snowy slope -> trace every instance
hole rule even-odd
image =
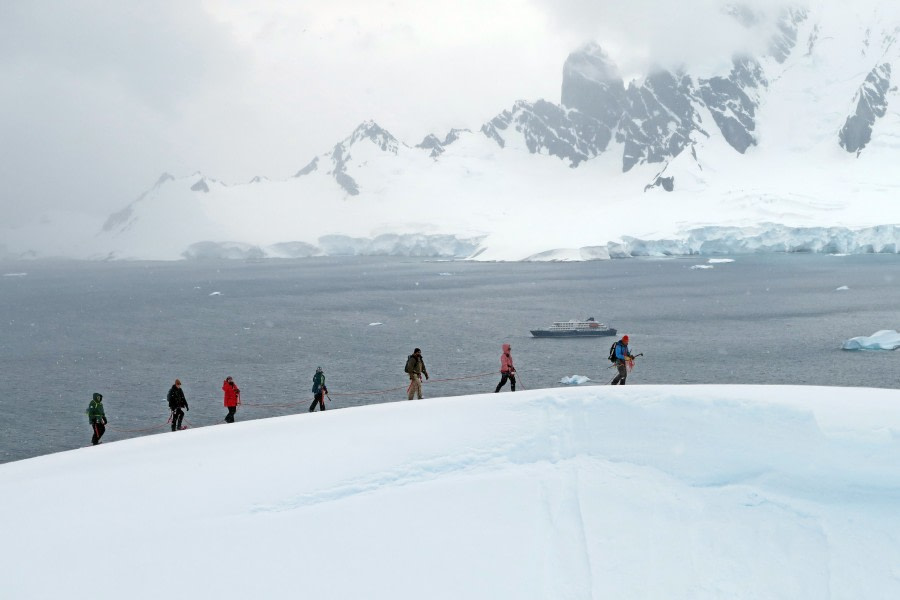
[[[6,233],[0,255],[46,255],[68,240],[68,255],[91,258],[145,258],[303,256],[322,254],[384,254],[476,258],[482,260],[576,260],[654,254],[767,251],[897,252],[900,206],[895,166],[900,155],[900,101],[895,78],[900,69],[900,9],[896,3],[876,1],[863,6],[834,0],[812,0],[805,6],[767,11],[729,4],[726,16],[739,31],[747,30],[767,43],[752,54],[737,54],[730,65],[657,68],[627,82],[599,42],[577,49],[565,60],[560,101],[518,101],[488,120],[479,131],[456,130],[428,136],[417,145],[400,140],[374,122],[367,122],[284,181],[259,178],[244,184],[226,184],[199,173],[184,177],[163,176],[153,188],[107,220],[97,236],[56,237],[56,248],[36,247],[41,236],[27,230]]]
[[[3,597],[16,598],[510,598],[891,598],[900,596],[900,514],[896,509],[900,494],[900,395],[892,390],[757,386],[634,387],[541,390],[388,404],[204,428],[140,438],[0,465]],[[106,407],[114,426],[115,404]]]

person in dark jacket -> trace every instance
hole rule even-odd
[[[102,403],[102,395],[94,392],[92,401],[89,404],[87,411],[88,416],[93,432],[91,443],[95,445],[102,443],[100,439],[103,435],[105,431],[105,425],[108,423]]]
[[[171,411],[171,431],[186,429],[181,425],[184,417],[185,410],[189,411],[189,407],[184,394],[181,388],[181,383],[179,379],[176,379],[173,385],[170,389],[167,396],[168,404]]]
[[[616,343],[615,356],[616,360],[615,364],[617,368],[618,373],[611,382],[611,385],[624,385],[627,377],[627,363],[635,359],[628,346],[629,340],[629,335],[625,335]]]
[[[516,383],[515,372],[516,372],[511,355],[511,345],[507,343],[502,345],[502,349],[503,351],[500,358],[500,367],[501,379],[497,386],[496,385],[495,393],[499,392],[506,383],[508,379],[510,383],[510,388],[513,393],[516,389]]]
[[[409,375],[410,383],[407,390],[408,400],[412,400],[416,394],[419,399],[423,399],[422,386],[422,375],[424,374],[426,381],[429,377],[424,362],[420,348],[415,348],[413,354],[409,355],[405,367],[405,372]]]
[[[222,389],[224,393],[224,406],[229,410],[224,420],[228,423],[233,423],[235,418],[236,409],[240,402],[240,390],[234,382],[232,377],[228,376],[223,383]]]
[[[314,395],[313,403],[310,405],[309,412],[314,412],[317,404],[319,405],[321,411],[326,410],[324,399],[325,394],[327,394],[328,390],[325,384],[325,377],[322,367],[317,367],[316,371],[313,378],[312,392]]]

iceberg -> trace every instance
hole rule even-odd
[[[895,350],[900,347],[900,334],[895,330],[880,330],[869,336],[862,336],[851,338],[842,344],[842,350]]]
[[[560,379],[559,383],[566,385],[580,385],[585,383],[591,381],[588,377],[580,375],[573,375],[569,377],[564,377]]]

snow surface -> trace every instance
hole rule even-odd
[[[899,598],[900,586],[900,391],[878,389],[760,386],[595,386],[402,402],[216,426],[138,438],[0,465],[1,578],[4,598],[390,598],[394,599],[487,598],[767,598]],[[106,406],[114,428],[117,406]]]
[[[842,344],[842,349],[847,350],[895,350],[900,348],[900,334],[895,330],[880,330],[869,336],[862,336],[850,338]]]

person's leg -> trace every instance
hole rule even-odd
[[[407,394],[408,400],[413,400],[415,393],[415,385],[417,380],[413,377],[411,377],[409,386],[407,390]]]
[[[495,389],[495,393],[498,393],[500,390],[506,383],[510,375],[506,372],[501,372],[501,379],[499,383],[497,385]]]
[[[515,392],[516,388],[516,381],[515,374],[511,373],[509,377],[510,381],[511,389],[512,392]]]
[[[318,402],[318,398],[314,396],[313,400],[309,408],[309,412],[314,412],[317,404]]]
[[[93,425],[92,423],[92,430],[93,434],[91,439],[91,443],[94,445],[98,444],[100,435],[99,434],[98,424],[94,423]]]
[[[184,411],[180,408],[179,408],[176,413],[177,419],[177,425],[176,429],[180,431],[183,427],[182,425],[183,419],[185,415]]]
[[[101,423],[97,424],[98,431],[98,435],[97,437],[98,443],[102,443],[100,441],[103,436],[105,432],[105,424]]]
[[[611,385],[618,385],[621,380],[623,380],[624,363],[618,362],[616,364],[617,370],[617,374],[611,382]]]

